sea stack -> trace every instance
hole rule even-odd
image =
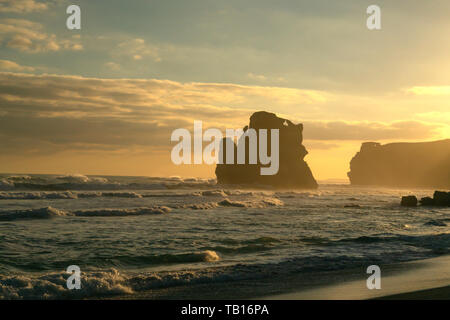
[[[260,169],[268,166],[261,164],[259,156],[256,164],[249,164],[249,140],[243,136],[237,141],[237,145],[232,141],[227,141],[233,145],[235,161],[231,164],[225,164],[227,138],[224,137],[221,152],[223,164],[218,164],[215,171],[217,178],[218,184],[237,184],[255,187],[271,187],[281,189],[289,188],[308,189],[312,189],[317,188],[317,183],[308,165],[303,159],[308,153],[306,149],[302,144],[303,138],[302,134],[303,128],[303,124],[295,124],[288,120],[278,117],[273,113],[261,111],[255,113],[251,116],[249,125],[244,127],[244,133],[249,129],[254,129],[257,134],[257,154],[259,154],[259,149],[260,129],[267,129],[268,133],[268,146],[269,154],[271,153],[270,136],[270,129],[279,129],[279,168],[277,173],[273,175],[262,175]],[[236,157],[238,147],[241,143],[245,143],[246,157],[245,164],[238,164]]]
[[[352,185],[371,185],[395,187],[431,187],[450,189],[450,139],[432,142],[408,143],[393,143],[382,145],[380,143],[370,142],[363,143],[360,150],[353,158],[350,163],[350,171],[348,174]]]

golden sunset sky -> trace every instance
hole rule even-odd
[[[254,111],[266,110],[304,125],[304,143],[310,154],[305,158],[317,179],[346,178],[350,160],[359,149],[362,142],[427,141],[450,138],[450,32],[450,1],[375,1],[382,9],[382,30],[371,31],[366,28],[366,8],[373,2],[344,0],[340,1],[199,0],[181,1],[75,1],[81,8],[82,30],[67,30],[66,25],[66,9],[71,1],[0,0],[0,173],[74,173],[103,175],[192,176],[213,177],[215,166],[173,165],[170,160],[171,132],[177,128],[193,129],[193,120],[202,120],[205,127],[243,128]]]

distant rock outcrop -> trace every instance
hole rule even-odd
[[[253,114],[250,118],[250,123],[242,130],[254,129],[257,134],[257,142],[256,146],[258,155],[259,152],[260,129],[267,129],[268,133],[268,146],[269,154],[271,153],[270,136],[270,129],[279,129],[279,169],[277,173],[273,175],[261,175],[260,169],[269,166],[261,164],[259,155],[256,164],[249,164],[249,144],[243,139],[250,139],[243,136],[239,139],[238,144],[245,143],[246,157],[245,164],[237,164],[237,146],[231,141],[230,141],[234,147],[234,164],[225,164],[226,154],[226,148],[224,148],[222,154],[223,164],[218,164],[215,171],[217,178],[218,184],[238,184],[256,186],[269,186],[277,188],[317,188],[317,184],[310,169],[307,164],[303,159],[308,153],[306,149],[302,144],[303,139],[302,134],[303,128],[303,124],[295,124],[288,120],[277,117],[274,113],[260,111]],[[224,147],[228,138],[223,138]]]
[[[415,196],[403,196],[401,200],[401,206],[410,207],[416,207],[418,202],[417,197]]]
[[[434,205],[439,206],[450,206],[450,192],[439,191],[435,191],[433,197]]]
[[[401,187],[429,187],[450,188],[450,139],[438,141],[415,143],[394,143],[383,145],[373,142],[367,142],[362,144],[361,149],[350,162],[350,167],[351,171],[348,174],[351,184],[356,185],[371,185]]]
[[[450,192],[440,191],[435,191],[433,197],[434,198],[426,197],[422,198],[420,201],[423,206],[446,206],[450,207]]]
[[[440,191],[435,191],[433,195],[433,198],[429,197],[425,197],[421,198],[420,203],[423,206],[431,206],[450,207],[450,192]],[[401,200],[401,205],[404,206],[417,206],[417,199],[415,196],[411,195],[412,196],[403,196]]]

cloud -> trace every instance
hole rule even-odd
[[[24,66],[20,65],[15,62],[7,60],[4,60],[0,59],[0,70],[7,71],[26,71],[30,72],[35,70],[35,68],[34,67]]]
[[[150,58],[156,62],[162,61],[159,55],[159,51],[157,47],[146,43],[145,39],[138,38],[134,38],[136,39],[127,40],[120,42],[114,50],[113,49],[112,55],[118,57],[125,56],[130,58],[133,60],[141,60],[145,58]]]
[[[24,52],[31,53],[53,52],[63,50],[67,50],[78,51],[84,49],[78,38],[73,37],[69,39],[57,39],[56,35],[52,34],[48,34],[43,31],[43,26],[39,23],[38,23],[23,19],[0,19],[0,44],[3,46]]]
[[[109,62],[105,63],[105,68],[106,66],[108,70],[115,71],[119,71],[121,68],[120,64],[113,62]]]
[[[248,78],[249,78],[253,80],[262,81],[266,81],[267,79],[267,77],[263,75],[259,74],[249,73],[247,74]]]
[[[0,0],[0,13],[27,13],[37,11],[42,11],[47,9],[48,5],[45,3],[33,0]]]
[[[286,79],[283,77],[272,77],[266,76],[262,74],[256,74],[251,72],[247,74],[247,77],[252,80],[260,82],[267,82],[269,81],[278,83],[282,83],[286,82]]]
[[[446,96],[450,95],[450,86],[413,86],[415,87],[408,88],[405,92],[410,93],[417,95],[429,95],[440,96],[444,95]]]
[[[408,140],[419,139],[424,139],[431,138],[438,134],[441,124],[405,120],[407,121],[396,121],[388,123],[363,121],[357,122],[335,121],[310,121],[304,122],[304,135],[305,139],[320,140],[354,140],[359,141],[368,140],[377,141],[381,140],[404,139]]]
[[[450,111],[443,112],[442,110],[441,112],[435,111],[431,111],[429,112],[419,113],[415,115],[415,116],[425,120],[436,122],[450,123]]]
[[[184,83],[166,80],[146,79],[102,79],[73,76],[0,73],[0,131],[2,150],[20,154],[31,152],[53,153],[63,150],[97,151],[140,150],[150,152],[157,150],[167,150],[171,147],[170,134],[174,129],[185,128],[192,130],[193,120],[203,120],[204,127],[231,128],[241,128],[248,123],[249,116],[255,111],[272,109],[261,107],[261,100],[268,106],[283,103],[319,106],[327,97],[326,93],[289,88],[250,86],[214,83]],[[389,123],[330,121],[306,121],[304,125],[304,137],[309,141],[318,139],[321,143],[314,142],[317,149],[332,149],[338,140],[420,139],[430,137],[437,125],[415,121],[401,121]]]

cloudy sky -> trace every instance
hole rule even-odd
[[[317,179],[345,178],[351,157],[359,150],[361,142],[424,141],[450,138],[450,19],[450,2],[446,0],[417,1],[303,0],[191,0],[75,1],[0,0],[0,172],[25,173],[80,173],[85,174],[214,176],[214,166],[175,166],[170,162],[171,132],[178,127],[192,129],[193,120],[201,120],[208,126],[223,128],[242,128],[251,113],[260,110],[270,111],[304,125],[304,142],[310,154],[306,157]],[[371,3],[381,6],[382,30],[371,31],[366,28],[366,9]],[[81,30],[68,30],[66,9],[71,3],[81,6]]]

